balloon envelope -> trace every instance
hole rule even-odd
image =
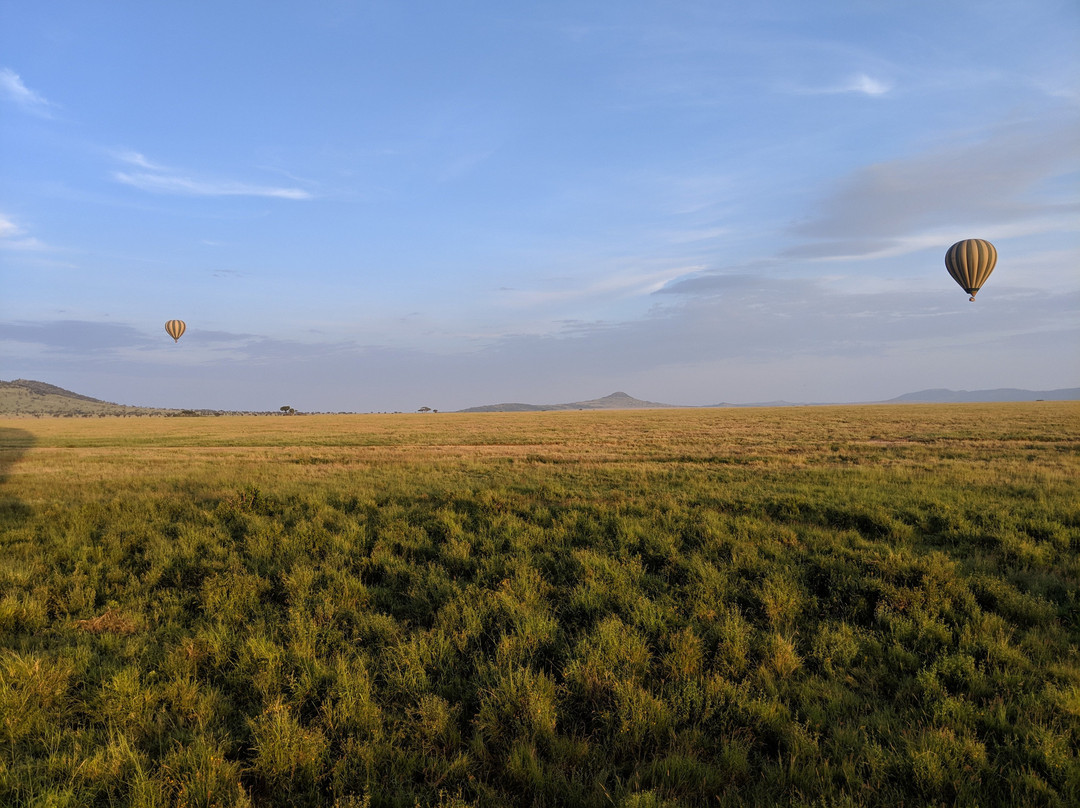
[[[997,250],[990,242],[980,239],[967,239],[958,242],[951,246],[945,256],[945,265],[952,278],[971,296],[969,300],[974,301],[975,295],[985,282],[993,270],[997,259]]]
[[[178,341],[185,331],[187,326],[183,320],[169,320],[165,325],[165,329],[168,335],[174,338],[174,342]]]

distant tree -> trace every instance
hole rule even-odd
[[[288,405],[283,405],[285,406],[280,407],[280,411],[284,414],[288,415],[296,412],[294,408]]]
[[[420,408],[419,407],[418,412],[423,413],[431,412],[432,411],[430,407],[424,406]]]

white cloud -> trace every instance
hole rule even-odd
[[[813,87],[798,87],[793,90],[796,94],[809,95],[833,95],[854,93],[877,97],[888,94],[894,87],[891,83],[871,76],[865,73],[858,73],[842,81],[828,85]]]
[[[312,194],[304,189],[258,185],[229,180],[193,178],[152,162],[139,152],[128,151],[115,154],[118,160],[142,170],[132,172],[116,170],[112,177],[117,181],[145,191],[196,196],[246,196],[298,200],[312,199]]]
[[[143,190],[199,196],[249,196],[301,200],[311,199],[311,194],[301,189],[260,186],[221,180],[202,181],[180,176],[145,173],[115,172],[113,176],[117,181]]]
[[[125,151],[116,154],[117,159],[135,166],[154,171],[164,171],[166,170],[162,167],[152,163],[142,153],[131,151]]]
[[[840,92],[856,92],[874,96],[883,95],[887,93],[891,90],[891,85],[887,83],[864,74],[860,74],[855,76],[845,85],[841,87]]]
[[[19,226],[2,214],[0,214],[0,239],[4,239],[11,238],[18,235],[22,232]]]
[[[44,97],[27,87],[23,82],[18,74],[8,68],[0,68],[0,95],[12,101],[25,109],[40,115],[48,115],[48,110],[52,105]]]
[[[25,230],[4,214],[0,213],[0,249],[29,250],[45,249],[45,245],[37,239],[25,235]]]

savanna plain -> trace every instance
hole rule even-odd
[[[1074,806],[1080,798],[1080,402],[538,413],[168,418],[0,418],[0,804],[11,806],[871,806]]]

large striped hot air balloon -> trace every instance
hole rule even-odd
[[[950,247],[945,256],[945,265],[952,278],[970,295],[970,301],[974,303],[976,294],[994,269],[997,258],[997,250],[990,242],[980,239],[967,239],[956,243]]]
[[[186,330],[186,325],[184,321],[175,319],[166,322],[165,327],[167,334],[173,338],[176,343]]]

